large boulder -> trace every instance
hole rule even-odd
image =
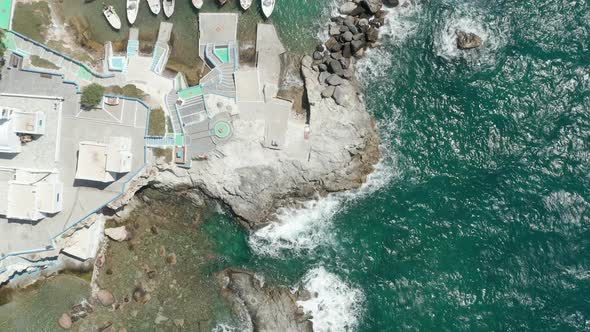
[[[399,0],[383,0],[383,4],[388,7],[397,7],[399,4]]]
[[[382,6],[382,1],[380,0],[363,0],[362,3],[362,4],[370,13],[374,14],[381,10]]]
[[[352,57],[352,53],[351,44],[352,43],[348,42],[343,45],[342,54],[342,56],[345,58],[350,58]]]
[[[339,76],[335,74],[334,74],[329,77],[328,77],[326,81],[329,85],[333,86],[337,86],[342,84],[343,83],[343,79]]]
[[[377,42],[379,38],[379,33],[378,29],[377,29],[373,27],[369,28],[366,34],[366,37],[367,41],[372,42]]]
[[[350,31],[348,31],[341,35],[343,41],[349,42],[353,40],[353,33]]]
[[[470,32],[466,32],[460,30],[456,32],[457,38],[456,40],[458,48],[464,50],[470,49],[477,48],[481,47],[483,44],[483,42],[482,38],[475,34]]]
[[[345,105],[347,97],[345,90],[340,86],[337,86],[334,91],[333,97],[336,103],[341,106]]]
[[[353,40],[351,43],[351,47],[352,53],[356,55],[360,50],[364,48],[365,44],[366,43],[362,40]]]
[[[114,228],[109,228],[105,229],[104,234],[112,240],[119,242],[128,240],[129,236],[129,235],[124,225],[120,227]]]
[[[324,98],[328,98],[332,97],[334,92],[335,88],[334,86],[328,86],[328,87],[324,89],[321,93],[321,96]]]
[[[346,15],[350,14],[356,7],[357,9],[357,4],[351,1],[347,2],[346,2],[340,6],[339,10],[341,14]]]
[[[110,306],[115,303],[115,299],[113,294],[109,291],[104,289],[102,289],[97,292],[96,297],[100,304],[104,306]]]

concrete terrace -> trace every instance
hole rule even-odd
[[[185,134],[189,156],[192,158],[201,156],[215,149],[217,145],[228,141],[232,135],[232,116],[237,114],[235,79],[234,74],[238,67],[239,60],[237,56],[237,29],[238,15],[229,13],[217,14],[199,14],[199,28],[200,32],[199,49],[199,55],[212,70],[206,76],[202,78],[199,85],[191,87],[178,91],[174,89],[167,95],[165,104],[172,119],[172,125],[175,132]]]
[[[100,109],[85,111],[79,109],[79,96],[75,85],[65,83],[60,75],[44,75],[12,69],[3,71],[3,78],[0,82],[0,105],[31,111],[42,111],[46,116],[46,134],[24,145],[22,152],[16,155],[0,155],[0,169],[4,171],[4,175],[18,169],[38,169],[57,172],[63,185],[63,211],[35,222],[19,220],[8,220],[0,215],[0,257],[11,254],[41,249],[52,245],[52,239],[99,209],[118,196],[125,190],[125,186],[145,164],[144,136],[149,110],[142,103],[132,100],[122,100],[118,106],[106,106]],[[132,171],[122,175],[114,182],[106,184],[75,180],[78,157],[78,145],[80,141],[106,142],[113,136],[130,137],[132,142]],[[6,187],[9,177],[0,175],[0,187]]]
[[[76,82],[81,85],[87,85],[93,83],[97,83],[105,86],[116,85],[122,85],[125,81],[124,73],[98,73],[86,65],[46,46],[31,40],[20,34],[9,30],[5,35],[3,41],[9,50],[17,54],[27,57],[35,55],[56,65],[60,69],[52,70],[63,75],[65,80]]]

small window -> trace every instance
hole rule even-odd
[[[58,192],[57,197],[57,202],[60,202],[60,195]]]

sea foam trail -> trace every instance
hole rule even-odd
[[[374,172],[369,176],[367,181],[361,188],[347,192],[337,193],[306,202],[303,207],[295,208],[285,208],[278,211],[278,222],[273,223],[253,233],[249,239],[249,244],[253,251],[260,255],[279,257],[287,250],[291,254],[302,254],[322,245],[329,245],[333,243],[332,220],[334,216],[345,208],[345,202],[357,199],[372,193],[387,185],[396,174],[392,162],[387,160],[377,164]]]
[[[355,330],[362,314],[364,298],[362,291],[351,286],[334,274],[325,270],[325,268],[320,266],[309,271],[304,277],[302,281],[303,287],[313,293],[317,293],[318,296],[306,301],[298,301],[298,305],[301,305],[306,313],[311,313],[314,331],[322,332],[325,331],[348,331]]]

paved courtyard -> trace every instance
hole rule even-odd
[[[17,220],[8,220],[0,215],[0,256],[16,252],[21,252],[43,248],[51,244],[51,239],[72,225],[98,210],[123,192],[125,183],[131,179],[144,165],[145,159],[144,139],[148,114],[148,109],[136,101],[122,100],[118,106],[88,111],[79,110],[79,98],[74,85],[63,83],[61,77],[40,78],[39,74],[13,70],[5,71],[0,84],[0,105],[31,111],[43,111],[46,116],[46,134],[25,145],[21,153],[12,157],[0,157],[0,169],[6,171],[0,174],[0,187],[6,187],[9,179],[6,175],[9,170],[31,168],[57,171],[63,186],[63,211],[36,222]],[[75,180],[79,142],[85,141],[108,142],[109,136],[130,137],[132,142],[132,171],[121,175],[117,181],[106,184]]]

